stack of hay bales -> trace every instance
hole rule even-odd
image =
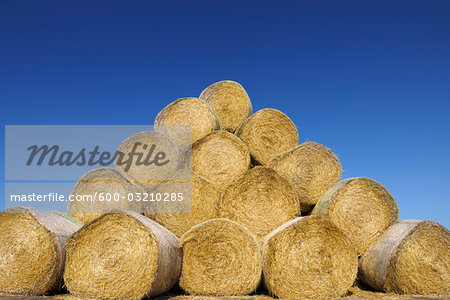
[[[228,299],[251,299],[247,295],[255,292],[261,280],[270,295],[285,299],[322,299],[364,294],[354,285],[361,280],[373,289],[383,292],[407,294],[450,294],[450,235],[447,229],[433,222],[412,220],[398,221],[398,209],[395,199],[380,183],[365,177],[342,179],[342,167],[338,158],[329,148],[314,142],[299,143],[298,130],[290,118],[278,109],[266,108],[254,113],[249,96],[241,84],[231,81],[220,81],[206,88],[198,98],[182,98],[168,105],[155,117],[155,132],[136,133],[124,141],[117,149],[123,154],[131,153],[137,142],[144,151],[144,145],[154,144],[173,159],[165,166],[140,166],[134,163],[128,168],[117,163],[114,169],[102,168],[86,173],[71,191],[75,195],[111,192],[122,194],[152,192],[165,194],[182,190],[192,202],[154,203],[113,202],[108,205],[69,203],[69,211],[87,224],[71,235],[67,243],[64,277],[66,288],[77,297],[113,299],[139,299],[164,293],[178,282],[181,289],[192,297],[183,296],[176,299],[212,299],[219,296]],[[61,262],[57,260],[45,265],[52,274],[50,282],[35,281],[36,291],[26,281],[21,289],[8,287],[10,292],[43,293],[54,287],[60,276]],[[24,218],[22,227],[31,226],[43,236],[46,229],[36,225],[33,219]],[[44,252],[55,253],[47,241]],[[0,225],[9,226],[14,222],[6,218]],[[0,277],[0,291],[8,289],[4,283]],[[30,239],[36,243],[41,242],[31,234]],[[8,272],[8,265],[3,264],[0,269]],[[0,245],[0,256],[7,250]],[[186,135],[185,126],[189,127],[190,134]]]
[[[318,143],[308,142],[298,145],[299,137],[296,126],[287,115],[277,109],[265,108],[252,114],[252,104],[245,89],[238,83],[231,81],[220,81],[206,88],[198,98],[184,98],[171,103],[158,114],[155,120],[155,133],[167,136],[177,147],[181,154],[180,162],[161,171],[163,175],[155,180],[167,179],[157,186],[137,184],[140,188],[160,192],[169,192],[179,184],[192,183],[192,209],[190,213],[152,213],[157,206],[138,207],[147,211],[146,215],[166,227],[180,238],[185,255],[180,284],[185,291],[192,294],[215,295],[241,295],[254,291],[256,279],[244,280],[235,274],[239,270],[233,267],[233,249],[248,249],[249,241],[246,232],[255,237],[260,247],[264,244],[263,259],[265,285],[272,294],[285,298],[322,298],[343,296],[355,280],[360,255],[359,277],[373,288],[386,291],[423,293],[448,292],[448,288],[442,288],[449,275],[448,256],[434,274],[440,284],[423,284],[423,269],[434,259],[423,251],[419,256],[427,258],[413,270],[418,275],[414,282],[415,289],[402,287],[398,274],[408,260],[392,253],[407,253],[401,245],[412,238],[397,238],[394,246],[385,246],[384,238],[389,240],[389,232],[398,226],[398,207],[392,195],[381,185],[372,179],[361,177],[341,180],[342,168],[338,158],[330,149]],[[157,169],[136,168],[127,173],[118,167],[119,172],[129,180],[152,177]],[[422,236],[413,240],[427,250],[435,234],[427,226],[420,225]],[[448,233],[438,230],[443,237],[436,248],[448,249]],[[192,136],[183,135],[174,126],[191,126]],[[143,140],[136,136],[123,143],[119,148],[126,152],[130,150],[130,141]],[[374,268],[374,262],[389,262],[388,271]],[[161,136],[154,143],[167,144]],[[241,261],[241,275],[248,271]],[[227,263],[232,265],[224,272],[220,272]],[[203,276],[214,278],[208,283]],[[147,141],[152,140],[147,132]],[[259,257],[254,253],[253,261]],[[174,147],[166,147],[168,152]]]

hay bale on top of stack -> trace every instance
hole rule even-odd
[[[213,84],[206,88],[201,94],[199,98],[210,104],[212,108],[216,113],[223,129],[232,132],[247,118],[252,114],[252,104],[248,95],[244,88],[239,83],[229,80],[225,80]]]
[[[194,141],[199,139],[216,130],[221,128],[220,122],[215,112],[208,103],[201,99],[191,97],[179,99],[171,103],[158,113],[155,120],[155,131],[164,134],[177,144],[181,148],[183,148]],[[186,131],[182,130],[183,128],[177,126],[187,126],[185,125],[191,126],[191,137],[186,135]]]
[[[62,278],[64,266],[65,243],[69,236],[79,229],[79,225],[60,215],[27,207],[13,207],[0,212],[0,292],[4,293],[15,294],[40,295],[52,291],[58,291],[62,286]]]

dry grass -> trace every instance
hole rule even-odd
[[[248,170],[250,166],[250,157],[248,148],[238,137],[226,131],[216,131],[193,143],[191,149],[184,153],[182,165],[187,168],[191,167],[193,172],[198,174],[216,186],[221,191],[225,188],[227,184],[237,176]]]
[[[347,238],[327,217],[317,216],[307,216],[290,221],[269,234],[266,238],[263,249],[263,267],[264,281],[270,293],[284,299],[298,299],[302,298],[321,299],[344,296],[356,278],[358,263],[357,253]]]
[[[69,291],[75,296],[108,299],[140,299],[146,296],[155,296],[169,290],[178,280],[181,268],[181,252],[178,248],[178,239],[166,229],[152,220],[131,211],[118,211],[106,214],[85,226],[73,235],[66,244],[67,253],[64,280]]]
[[[208,296],[200,295],[202,296],[197,296],[179,295],[181,296],[176,296],[168,298],[167,300],[273,300],[274,298],[264,295],[239,296],[224,296],[220,297],[216,296]]]
[[[258,166],[239,176],[228,185],[222,195],[219,207],[219,216],[233,220],[250,230],[257,238],[260,243],[262,243],[266,235],[284,223],[294,218],[299,215],[298,198],[296,192],[287,180],[278,175],[275,171],[269,168],[261,166]]]
[[[62,284],[62,273],[64,266],[64,244],[67,238],[80,227],[56,214],[23,207],[16,207],[0,212],[0,292],[16,294],[39,295],[54,290],[58,290]]]
[[[239,124],[252,114],[252,105],[249,97],[244,88],[239,83],[228,80],[217,82],[204,89],[199,98],[204,100],[211,105],[211,106],[216,113],[221,123],[223,129],[232,132],[236,129]]]
[[[159,165],[152,163],[149,165],[138,163],[138,159],[136,155],[134,156],[133,161],[128,170],[126,170],[127,166],[126,164],[118,165],[115,160],[115,168],[126,178],[133,183],[140,186],[147,191],[152,189],[162,180],[177,170],[179,166],[180,153],[178,147],[167,137],[160,133],[152,131],[144,131],[133,134],[121,143],[117,150],[125,154],[123,161],[124,162],[129,158],[129,154],[135,146],[136,151],[144,154],[140,162],[144,162],[153,145],[155,146],[151,157],[149,157],[149,162],[155,158],[160,153],[164,153],[164,158],[159,159],[159,163],[169,161],[163,165]],[[135,145],[136,143],[141,143],[136,146]]]
[[[216,114],[209,104],[202,99],[194,98],[182,98],[171,103],[158,113],[155,120],[155,131],[160,132],[168,136],[173,141],[182,148],[190,143],[203,137],[212,132],[221,128],[220,122]],[[176,127],[172,127],[171,125],[182,125],[191,126],[191,137],[188,136]]]
[[[200,176],[187,170],[183,169],[178,171],[170,177],[154,190],[155,193],[171,193],[183,191],[185,201],[169,203],[165,202],[160,204],[167,206],[160,209],[159,213],[146,213],[146,215],[167,228],[178,237],[180,237],[191,228],[198,224],[214,218],[218,218],[218,209],[220,194],[218,190],[209,182]],[[167,213],[170,208],[168,205],[179,205],[178,209],[181,211],[191,211],[189,212]],[[192,200],[189,203],[188,199]]]
[[[142,189],[136,185],[130,182],[117,171],[111,168],[97,168],[86,173],[80,178],[74,186],[71,193],[74,197],[78,196],[90,196],[91,201],[87,198],[83,201],[67,201],[69,213],[85,224],[90,222],[107,212],[114,209],[124,209],[133,210],[138,212],[142,211],[141,204],[135,201],[128,201],[128,194],[142,193]],[[108,194],[112,196],[119,195],[118,201],[100,201],[100,197],[106,198]]]
[[[341,165],[336,155],[328,148],[320,144],[313,142],[306,142],[278,156],[270,162],[268,166],[272,168],[279,174],[288,180],[297,191],[302,211],[308,211],[311,207],[317,203],[325,192],[341,179],[342,171]]]
[[[419,300],[440,299],[450,299],[450,294],[432,295],[417,295],[409,294],[411,295],[402,294],[390,293],[374,291],[361,284],[357,281],[355,285],[349,289],[349,291],[344,299],[361,299],[374,300],[379,299],[402,300]]]
[[[227,219],[213,219],[195,226],[182,236],[180,241],[183,249],[183,260],[180,287],[189,294],[212,295],[221,296],[244,295],[254,292],[260,283],[261,273],[261,250],[254,236],[249,230],[238,224]]]
[[[260,110],[241,123],[234,133],[245,142],[249,149],[252,156],[256,162],[265,165],[269,163],[274,158],[284,152],[298,145],[299,139],[297,129],[293,122],[283,113],[277,110],[269,108]]]
[[[405,220],[394,224],[377,243],[362,256],[360,263],[360,277],[365,283],[378,290],[406,294],[441,294],[450,293],[450,232],[444,227],[431,221]]]
[[[382,185],[371,179],[362,177],[351,178],[340,181],[325,193],[312,212],[313,215],[324,215],[329,216],[334,223],[348,236],[356,248],[359,255],[362,254],[374,244],[377,239],[379,239],[389,226],[393,225],[398,220],[398,208],[394,198]]]

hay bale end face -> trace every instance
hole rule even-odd
[[[318,143],[312,142],[306,142],[278,156],[267,165],[272,168],[280,175],[288,180],[298,193],[300,203],[302,211],[307,211],[318,202],[325,192],[341,179],[342,171],[341,165],[336,155],[328,148]]]
[[[252,156],[256,162],[266,166],[269,162],[274,158],[284,152],[298,145],[299,137],[296,126],[294,124],[285,114],[280,111],[269,108],[260,110],[241,123],[236,130],[235,133],[239,138],[241,138],[248,147]]]
[[[143,192],[140,187],[130,182],[117,171],[111,168],[97,168],[86,173],[80,178],[74,186],[71,193],[72,200],[68,200],[67,204],[69,213],[85,224],[90,222],[105,213],[115,209],[124,209],[133,210],[138,212],[142,211],[141,203],[134,201],[129,201],[128,194],[135,195]]]
[[[218,217],[218,209],[220,194],[218,190],[209,182],[200,176],[187,170],[179,170],[173,175],[169,177],[167,181],[160,184],[153,193],[170,194],[178,191],[187,190],[183,196],[185,201],[174,203],[185,207],[181,207],[180,211],[190,211],[186,212],[167,213],[163,207],[159,213],[146,213],[145,215],[162,225],[178,237],[180,237],[195,225]],[[191,184],[190,192],[186,187],[186,184]],[[163,202],[159,205],[169,205]],[[191,200],[190,204],[187,199]]]
[[[147,191],[152,189],[162,180],[177,170],[179,166],[180,155],[178,147],[167,137],[160,133],[152,131],[143,131],[134,134],[123,141],[117,149],[117,153],[123,153],[123,158],[116,159],[114,163],[115,169],[119,171],[123,176],[133,183],[140,186]]]
[[[347,235],[354,245],[357,250],[358,254],[362,254],[369,248],[379,239],[389,226],[393,225],[398,220],[398,208],[395,200],[389,192],[380,184],[372,179],[360,177],[342,180],[336,184],[325,193],[312,211],[311,215],[322,215],[329,216],[333,222],[339,228]]]
[[[182,272],[180,279],[180,287],[189,294],[202,295],[228,296],[249,294],[256,290],[260,282],[262,261],[260,248],[254,236],[249,230],[234,222],[226,219],[214,219],[195,226],[183,235],[180,241],[183,252]]]
[[[67,238],[80,227],[57,214],[24,207],[9,208],[0,213],[0,292],[4,293],[15,294],[40,295],[52,291],[59,290],[62,285],[62,275],[64,267],[64,258],[65,254],[64,245]]]
[[[192,148],[187,151],[182,157],[183,161],[182,166],[187,168],[191,167],[193,172],[198,174],[216,186],[221,191],[237,176],[247,171],[250,166],[250,156],[248,148],[240,139],[233,134],[223,130],[212,133],[197,141],[192,144]]]
[[[129,211],[117,211],[104,215],[85,226],[70,237],[66,245],[67,254],[64,281],[71,294],[79,297],[113,299],[140,299],[146,296],[151,297],[168,291],[178,280],[181,269],[181,252],[178,248],[178,239],[165,228],[153,221],[139,214]]]
[[[431,221],[405,220],[397,223],[390,228],[376,244],[363,255],[360,261],[360,278],[367,284],[376,290],[406,294],[418,294],[425,295],[450,293],[450,232],[444,227]]]
[[[263,248],[263,272],[265,284],[271,294],[283,299],[300,299],[305,298],[322,299],[343,296],[352,285],[356,278],[358,265],[357,253],[347,238],[328,218],[319,216],[308,216],[295,219],[278,228],[267,236]]]
[[[249,96],[243,87],[239,83],[228,80],[217,82],[204,89],[199,98],[210,104],[212,108],[216,113],[219,119],[223,129],[232,132],[236,129],[239,124],[252,114],[252,105]]]
[[[219,217],[230,219],[249,229],[257,238],[261,244],[265,236],[276,228],[299,215],[299,210],[298,197],[296,192],[286,179],[283,178],[273,170],[269,168],[261,166],[257,166],[234,179],[227,187],[222,194],[219,206]]]
[[[155,120],[155,131],[165,134],[181,148],[203,137],[212,132],[221,128],[220,122],[215,112],[208,103],[201,99],[191,97],[179,99],[171,103],[158,113]],[[191,136],[188,136],[181,131],[181,133],[177,127],[170,127],[174,125],[182,125],[191,126]]]

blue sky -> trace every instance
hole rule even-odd
[[[227,79],[238,81],[246,88],[256,110],[266,107],[278,108],[288,114],[298,127],[301,141],[317,141],[333,149],[341,160],[344,170],[343,177],[366,176],[377,180],[390,190],[398,202],[401,219],[413,218],[434,220],[450,228],[450,137],[450,1],[279,1],[270,3],[262,1],[193,2],[169,1],[25,1],[1,0],[0,5],[0,90],[2,134],[0,154],[4,158],[4,124],[152,124],[158,111],[177,98],[199,95],[203,88],[216,81]]]

